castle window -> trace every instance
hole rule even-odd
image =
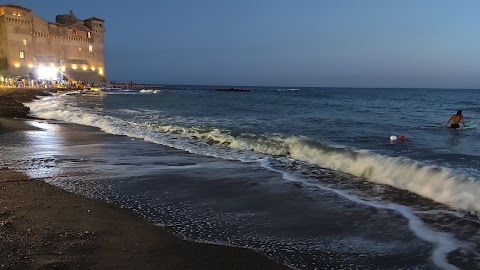
[[[27,40],[25,39],[22,40],[23,45],[27,45]]]
[[[20,57],[20,59],[25,59],[25,52],[24,51],[20,51],[19,55]]]
[[[87,32],[87,37],[90,38],[92,37],[91,32]]]
[[[79,51],[82,51],[82,48],[79,47]]]
[[[92,52],[93,52],[93,45],[90,44],[89,47],[89,51]]]

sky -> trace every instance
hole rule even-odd
[[[71,9],[79,19],[97,17],[105,20],[105,71],[109,79],[119,82],[132,81],[136,83],[256,86],[372,87],[429,88],[480,88],[480,0],[407,0],[399,1],[377,0],[236,0],[138,0],[134,1],[94,0],[71,1],[59,0],[0,0],[0,4],[13,4],[29,8],[37,15],[48,21],[55,21],[55,15],[68,14]]]

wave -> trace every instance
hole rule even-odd
[[[458,269],[458,268],[449,263],[447,257],[449,253],[459,248],[459,245],[455,239],[448,234],[432,230],[416,216],[411,208],[402,205],[391,203],[386,204],[379,202],[364,199],[356,195],[353,195],[343,191],[334,189],[320,184],[313,184],[307,181],[304,181],[303,178],[275,169],[269,164],[268,160],[262,160],[261,163],[262,167],[275,172],[282,174],[283,179],[294,182],[300,182],[307,186],[312,186],[334,193],[351,201],[379,209],[386,209],[394,211],[402,215],[408,221],[409,227],[414,234],[419,238],[427,242],[432,243],[435,247],[432,254],[432,261],[443,269]]]
[[[27,104],[33,114],[40,118],[60,120],[73,123],[97,127],[108,133],[119,135],[124,135],[188,151],[194,153],[230,159],[236,159],[244,161],[254,161],[265,156],[277,156],[290,158],[364,178],[372,182],[378,183],[409,191],[457,209],[480,213],[480,181],[474,177],[457,173],[451,169],[427,164],[402,157],[389,157],[367,151],[329,145],[300,136],[289,136],[245,133],[233,135],[230,131],[206,127],[186,127],[169,124],[160,124],[156,122],[135,122],[115,117],[101,115],[78,108],[65,106],[61,99],[46,98]]]
[[[148,89],[143,89],[139,91],[140,93],[147,94],[156,94],[162,92],[162,90]]]
[[[292,92],[296,92],[301,90],[298,88],[285,88],[287,89],[283,88],[278,88],[280,89],[276,89],[276,91],[281,92],[289,91]]]

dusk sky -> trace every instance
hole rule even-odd
[[[54,0],[19,0],[15,1],[0,1],[1,4],[11,4],[24,6],[48,21],[55,21],[55,15],[68,14],[71,9],[79,19],[86,19],[94,16],[105,20],[106,33],[105,42],[106,73],[111,81],[162,84],[179,84],[293,86],[358,87],[397,87],[480,88],[480,0],[413,0],[397,1],[375,0],[350,1],[334,0],[259,0],[255,1],[205,0],[177,0],[165,1],[139,0],[135,1],[91,0],[76,1]]]

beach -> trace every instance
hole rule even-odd
[[[157,226],[130,210],[121,208],[113,204],[76,194],[47,183],[70,172],[63,170],[62,175],[44,176],[33,176],[29,171],[29,165],[19,165],[22,160],[11,160],[6,164],[2,164],[0,172],[0,232],[2,244],[0,246],[0,269],[287,269],[289,268],[249,249],[191,242],[183,240],[173,235],[161,226]],[[19,149],[26,132],[34,132],[40,128],[28,124],[33,119],[0,118],[0,135],[3,139],[1,148],[9,147],[9,142]],[[92,139],[81,134],[63,134],[63,144],[82,146],[82,142],[93,140],[100,140],[102,135]],[[25,145],[25,150],[29,151],[29,145]],[[33,147],[31,155],[35,155]],[[23,94],[21,98],[25,102]]]
[[[170,89],[146,91],[126,89],[99,93],[87,92],[58,93],[25,103],[30,109],[28,118],[2,118],[0,126],[0,167],[5,180],[4,188],[13,200],[21,197],[9,189],[20,186],[20,191],[32,190],[35,194],[2,211],[3,230],[18,228],[19,233],[10,237],[7,254],[21,262],[29,261],[32,268],[42,268],[36,264],[75,262],[81,268],[126,268],[138,258],[140,268],[193,269],[328,269],[478,269],[479,220],[477,215],[479,187],[477,132],[445,129],[442,125],[443,117],[437,115],[438,108],[415,109],[426,100],[435,105],[455,90],[437,91],[435,96],[428,90],[403,90],[414,92],[418,98],[396,104],[398,90],[252,87],[247,91],[217,91],[218,87],[194,86],[174,86]],[[429,115],[428,125],[412,130],[410,119],[422,118]],[[381,115],[374,128],[364,124],[365,116]],[[30,221],[18,222],[31,199],[34,207],[26,212]],[[389,141],[390,134],[404,135],[407,139],[400,141]],[[477,93],[465,91],[461,94],[468,100]],[[19,245],[33,254],[17,252]],[[56,198],[54,189],[68,197]],[[467,108],[470,118],[476,117],[476,112]],[[55,212],[35,215],[33,210]],[[330,118],[330,110],[336,110],[335,120]],[[38,235],[29,240],[29,231]],[[52,225],[53,220],[67,225]],[[32,259],[31,254],[41,255]]]

